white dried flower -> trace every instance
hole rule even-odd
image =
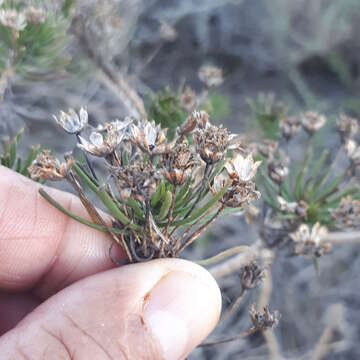
[[[160,36],[163,40],[167,41],[172,42],[177,38],[177,34],[176,30],[173,26],[166,22],[162,22],[159,30]]]
[[[314,226],[313,224],[311,231],[307,224],[301,224],[295,232],[290,234],[290,238],[294,241],[295,249],[295,253],[298,255],[309,255],[319,257],[329,252],[331,248],[330,244],[324,240],[329,232],[326,227],[317,222]]]
[[[79,148],[85,151],[94,156],[104,157],[113,153],[122,140],[126,132],[119,133],[114,127],[112,128],[109,123],[107,130],[107,134],[105,138],[101,133],[97,132],[92,132],[89,138],[89,142],[80,136],[79,135],[80,142],[78,145]]]
[[[221,68],[215,66],[209,65],[203,65],[199,70],[198,74],[199,78],[202,82],[206,84],[207,87],[215,87],[220,86],[223,82],[223,73]]]
[[[312,134],[317,131],[325,125],[327,120],[325,116],[316,112],[315,112],[310,111],[303,114],[302,113],[301,120],[302,124],[305,130],[310,134]]]
[[[26,26],[26,18],[24,14],[14,9],[0,9],[0,22],[3,26],[11,28],[13,30],[18,32],[23,30]]]
[[[40,8],[36,8],[32,6],[29,6],[26,12],[26,18],[28,23],[36,24],[40,24],[44,23],[46,18],[44,9]]]
[[[146,120],[142,120],[138,125],[132,124],[129,129],[130,134],[129,139],[134,143],[142,150],[150,154],[158,154],[163,152],[168,149],[165,143],[166,139],[166,130],[161,129],[160,125],[156,125],[154,121],[151,122]]]
[[[247,182],[253,179],[256,174],[258,168],[262,162],[257,160],[255,163],[251,153],[246,158],[242,155],[238,153],[238,154],[225,165],[225,167],[231,179],[236,179],[243,182]]]
[[[357,133],[359,128],[359,124],[357,119],[349,117],[344,114],[340,114],[340,116],[337,122],[337,126],[340,133],[343,139],[349,139],[354,137]]]
[[[68,112],[68,113],[61,111],[59,117],[53,116],[53,117],[58,125],[62,127],[67,133],[72,134],[78,134],[87,126],[88,122],[88,115],[87,111],[83,108],[80,109],[79,114],[79,116],[75,111],[75,110],[70,108]]]

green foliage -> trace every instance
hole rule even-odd
[[[181,105],[179,92],[174,92],[168,87],[160,91],[152,97],[148,97],[147,105],[149,118],[154,120],[158,124],[160,124],[162,128],[168,128],[168,135],[171,140],[174,137],[176,128],[182,124],[186,117],[186,113]]]
[[[277,199],[278,195],[290,203],[304,201],[308,206],[304,222],[312,224],[318,222],[331,227],[332,221],[331,211],[339,206],[340,200],[349,195],[356,197],[360,196],[360,189],[356,186],[346,184],[346,172],[338,173],[334,162],[331,158],[327,150],[324,150],[321,155],[313,156],[313,148],[310,147],[303,161],[294,165],[290,172],[289,176],[284,183],[280,186],[274,183],[266,173],[263,168],[261,172],[262,181],[262,185],[264,189],[263,196],[265,202],[275,210],[281,219],[292,221],[297,221],[300,217],[294,213],[289,213],[280,210],[280,205]]]
[[[31,148],[25,160],[18,156],[18,149],[23,133],[23,129],[18,132],[18,134],[11,140],[7,137],[3,142],[3,150],[0,156],[0,161],[1,165],[9,168],[25,176],[29,177],[28,168],[35,159],[40,151],[40,146],[36,146]]]
[[[68,31],[70,25],[71,19],[65,17],[63,12],[52,10],[46,10],[45,5],[43,9],[45,17],[43,21],[35,22],[26,21],[24,28],[18,31],[6,26],[0,25],[0,73],[8,69],[25,77],[33,77],[48,73],[53,70],[64,69],[66,65],[70,62],[70,58],[64,52],[70,38]],[[28,4],[21,1],[8,1],[3,4],[3,9],[15,9],[24,17],[28,8]],[[34,5],[41,9],[45,2],[39,1]],[[68,1],[67,10],[72,3]]]
[[[221,94],[217,93],[211,93],[208,97],[204,102],[202,106],[203,109],[209,113],[212,119],[219,120],[223,119],[230,115],[231,107],[229,98]]]
[[[251,109],[253,118],[256,124],[262,131],[264,138],[276,140],[279,139],[280,135],[279,123],[282,115],[283,115],[285,110],[283,105],[280,103],[275,101],[275,96],[272,94],[266,94],[260,93],[256,99],[249,99],[248,103]]]

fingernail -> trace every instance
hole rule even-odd
[[[215,281],[205,281],[191,274],[183,272],[171,272],[160,280],[151,291],[146,305],[144,309],[144,319],[151,331],[154,337],[160,345],[163,351],[163,357],[167,360],[176,360],[184,358],[190,351],[206,337],[216,324],[218,320],[221,306],[221,302],[218,288]]]

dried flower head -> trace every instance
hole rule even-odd
[[[221,173],[215,177],[214,182],[214,192],[217,193],[220,191],[231,182],[231,185],[223,196],[222,201],[226,206],[234,208],[242,207],[251,202],[259,199],[261,195],[256,189],[254,182],[250,181],[245,182],[234,179],[233,180],[229,179],[229,174]]]
[[[198,128],[194,131],[193,138],[196,148],[200,155],[203,161],[208,164],[213,164],[224,158],[228,147],[229,141],[229,134],[227,130],[221,126],[216,126],[208,124],[205,128]]]
[[[278,324],[281,317],[281,316],[278,311],[273,311],[275,312],[271,313],[268,306],[264,307],[264,311],[262,312],[256,310],[256,308],[255,304],[253,304],[250,309],[250,317],[254,328],[262,331],[271,328],[275,328]]]
[[[63,180],[67,175],[68,171],[71,167],[71,159],[69,158],[66,163],[60,163],[59,160],[52,156],[49,150],[45,150],[40,153],[30,166],[29,165],[28,171],[32,179],[37,181],[42,180],[49,180],[56,181]]]
[[[282,161],[278,160],[273,160],[268,163],[268,167],[267,168],[269,177],[276,183],[279,184],[283,183],[289,173],[289,169],[288,168]]]
[[[195,110],[187,117],[185,121],[178,130],[179,135],[185,135],[191,133],[196,127],[203,129],[207,127],[209,123],[209,116],[207,112],[203,111],[197,111]]]
[[[8,27],[17,32],[22,31],[26,26],[26,19],[25,15],[21,12],[20,12],[15,9],[0,9],[0,24],[6,27]]]
[[[182,107],[189,112],[191,112],[195,109],[197,102],[197,97],[195,92],[190,86],[186,86],[180,97],[180,102]]]
[[[155,169],[148,163],[143,163],[139,161],[135,163],[128,166],[122,168],[112,169],[113,175],[117,181],[117,185],[120,196],[122,200],[126,200],[132,198],[143,202],[150,199],[152,197],[156,190],[159,178],[159,175]]]
[[[70,108],[68,113],[61,111],[59,117],[53,116],[53,117],[58,125],[63,128],[63,130],[70,134],[78,134],[87,126],[88,122],[88,115],[87,111],[83,108],[81,108],[78,115],[75,110]]]
[[[317,131],[325,125],[327,120],[325,116],[316,112],[310,111],[303,114],[302,113],[301,120],[302,124],[305,130],[310,134],[312,134]]]
[[[334,211],[332,215],[336,222],[338,227],[342,229],[345,228],[356,228],[360,227],[360,200],[355,200],[350,196],[346,196],[348,197],[343,198],[340,203],[338,208]]]
[[[186,139],[182,143],[178,144],[168,153],[163,155],[163,165],[165,178],[174,185],[182,185],[188,178],[191,174],[193,169],[196,164],[196,160],[194,154],[190,149],[188,145]]]
[[[244,266],[241,270],[240,274],[241,284],[244,289],[251,289],[257,287],[263,280],[265,276],[264,270],[255,262],[253,261],[249,264]]]
[[[347,140],[345,144],[345,150],[348,156],[355,167],[360,166],[360,146],[353,140]]]
[[[92,132],[89,138],[89,141],[85,140],[83,137],[79,136],[80,143],[78,145],[79,148],[88,153],[94,156],[100,157],[104,157],[109,155],[113,153],[118,145],[120,144],[123,139],[125,135],[125,128],[123,128],[119,131],[117,127],[108,123],[106,136],[99,132]]]
[[[215,66],[209,65],[203,65],[199,70],[198,74],[199,78],[202,82],[206,84],[207,87],[215,87],[220,86],[223,82],[223,72],[221,68]]]
[[[140,148],[141,150],[150,154],[159,154],[164,152],[170,150],[166,143],[166,130],[161,129],[160,125],[156,125],[154,121],[151,122],[146,120],[138,122],[138,125],[132,124],[130,127],[130,140]]]
[[[357,134],[359,126],[358,120],[345,115],[346,114],[341,114],[337,122],[337,126],[343,140],[351,139],[352,138]]]
[[[44,23],[46,18],[45,13],[45,11],[41,8],[36,8],[32,6],[29,6],[26,12],[26,18],[28,23],[35,24],[40,24]]]
[[[263,156],[268,159],[271,160],[273,159],[275,154],[277,150],[279,145],[277,141],[272,140],[268,139],[265,139],[262,143],[258,144],[255,145],[256,150]]]
[[[313,225],[311,231],[307,224],[301,224],[295,232],[290,234],[290,238],[293,240],[295,248],[295,254],[300,255],[307,255],[311,256],[320,257],[327,253],[331,250],[331,244],[325,240],[328,231],[325,226],[322,226],[319,222]]]
[[[242,182],[247,182],[253,179],[256,174],[258,168],[262,162],[257,160],[255,163],[251,153],[245,158],[242,154],[238,153],[235,157],[225,164],[225,167],[231,179],[235,179]]]
[[[283,197],[279,196],[278,195],[277,199],[279,206],[279,210],[286,213],[291,213],[303,218],[307,216],[308,205],[305,201],[301,200],[298,202],[287,202]]]
[[[287,140],[289,140],[296,135],[301,131],[301,123],[299,119],[297,117],[293,116],[286,116],[286,115],[281,118],[280,123],[280,128],[282,132],[282,136]]]

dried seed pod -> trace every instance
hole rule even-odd
[[[203,161],[208,164],[213,164],[224,158],[228,147],[229,141],[229,135],[227,130],[221,126],[219,127],[210,124],[202,129],[198,128],[194,131],[193,138],[196,148],[200,155]]]
[[[281,317],[281,316],[278,311],[273,311],[275,312],[271,313],[268,306],[264,307],[264,311],[262,312],[256,310],[256,306],[253,304],[250,309],[250,317],[252,322],[255,329],[260,330],[265,330],[269,328],[273,328],[277,327],[278,324]]]
[[[184,141],[181,143],[176,145],[172,151],[168,153],[163,155],[163,161],[164,175],[168,181],[174,185],[182,185],[188,178],[191,174],[192,170],[196,164],[195,156],[190,149],[186,141]]]
[[[305,130],[311,135],[315,132],[319,130],[321,128],[326,124],[327,120],[325,116],[316,112],[310,111],[303,114],[302,113],[301,120],[302,124]]]
[[[78,134],[87,126],[88,122],[88,115],[87,111],[83,108],[81,108],[78,115],[75,110],[70,108],[68,113],[61,111],[59,117],[53,116],[53,117],[58,125],[63,128],[64,131],[70,134]]]
[[[18,33],[18,32],[23,30],[26,26],[26,18],[25,14],[15,9],[0,9],[0,24],[6,27],[8,27],[14,31]]]
[[[294,251],[296,255],[300,255],[320,257],[327,253],[331,250],[331,244],[325,241],[325,238],[328,232],[327,228],[325,226],[321,226],[319,222],[312,226],[311,231],[307,224],[301,224],[295,232],[290,234],[290,238],[294,241]]]
[[[265,274],[263,269],[255,262],[254,261],[249,264],[250,265],[245,265],[242,269],[240,273],[241,284],[244,289],[251,289],[257,287],[264,278]]]
[[[203,65],[199,70],[198,75],[200,80],[208,87],[215,87],[220,86],[223,82],[223,73],[221,68],[215,66],[209,65]]]
[[[196,127],[204,129],[208,124],[209,119],[209,115],[204,111],[193,111],[186,119],[185,121],[178,130],[179,135],[183,136],[188,134],[192,132]]]
[[[346,196],[348,197],[343,198],[340,203],[338,209],[334,210],[332,214],[335,221],[336,221],[337,225],[340,229],[349,228],[355,228],[360,227],[360,200],[355,200],[350,196]]]
[[[242,182],[246,182],[252,180],[256,174],[257,170],[262,162],[258,161],[254,162],[252,155],[250,153],[246,158],[241,154],[236,154],[235,157],[225,164],[225,168],[227,171],[231,179],[235,179]]]
[[[340,114],[340,116],[337,122],[338,131],[339,131],[343,140],[344,141],[345,141],[352,138],[357,134],[359,126],[358,120],[345,115],[346,114]]]
[[[197,97],[195,92],[190,86],[186,86],[180,97],[180,102],[182,107],[189,112],[191,112],[195,109],[197,102]]]
[[[29,6],[26,12],[26,18],[28,23],[37,24],[39,24],[44,23],[46,18],[44,9],[40,8],[36,8],[33,6]]]
[[[160,154],[170,150],[172,145],[166,143],[166,134],[167,130],[162,130],[160,125],[156,125],[154,121],[151,122],[146,120],[141,120],[137,125],[133,124],[129,127],[130,134],[129,139],[135,144],[143,151],[149,154]]]
[[[274,160],[268,163],[268,174],[269,176],[275,183],[280,184],[284,182],[289,173],[289,171],[288,167],[284,165],[281,161],[277,160]]]
[[[45,180],[58,181],[62,180],[66,177],[68,172],[71,167],[72,162],[71,158],[68,158],[66,163],[60,163],[59,160],[52,156],[49,150],[43,150],[37,157],[32,164],[28,169],[29,174],[32,179],[37,181],[41,180]]]
[[[280,123],[280,127],[282,134],[283,137],[287,140],[289,140],[300,132],[301,128],[301,121],[297,118],[293,116],[289,116],[291,117],[285,115],[281,118]]]

